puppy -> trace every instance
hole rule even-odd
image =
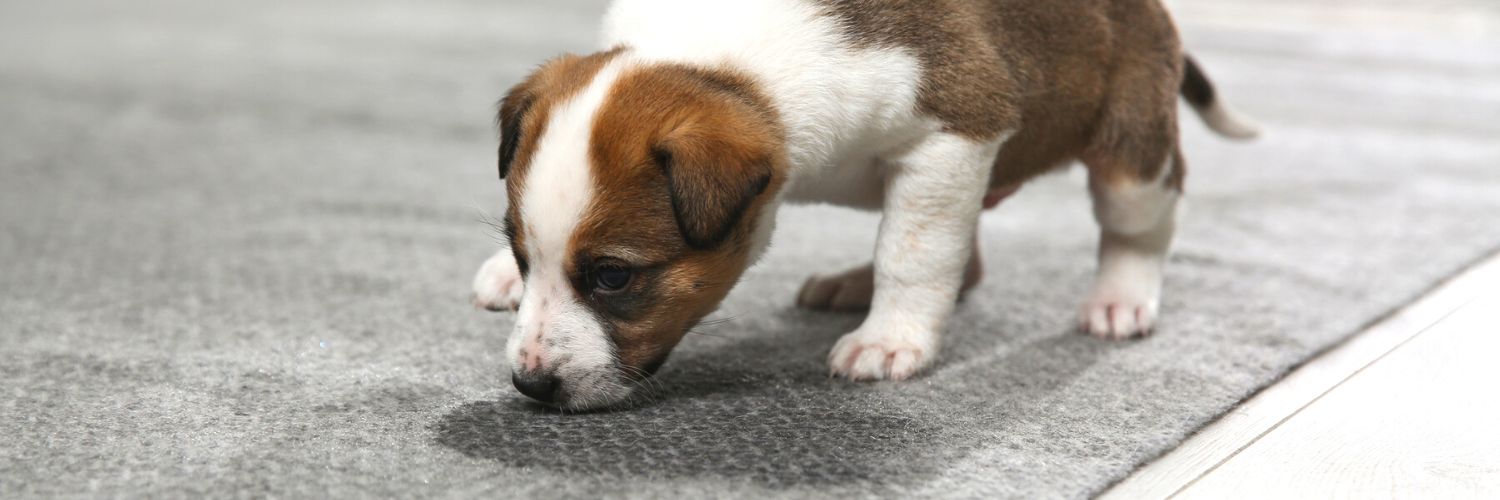
[[[506,349],[515,385],[525,396],[566,409],[602,408],[627,400],[640,379],[653,375],[688,329],[712,311],[770,244],[777,211],[784,203],[828,203],[883,212],[873,263],[807,281],[796,301],[804,309],[869,309],[863,324],[837,341],[827,358],[832,374],[858,380],[906,379],[931,365],[958,295],[980,279],[976,224],[982,208],[992,207],[1028,180],[1077,160],[1087,167],[1100,238],[1098,280],[1080,308],[1083,328],[1102,338],[1122,339],[1149,332],[1157,319],[1162,274],[1186,171],[1178,143],[1176,100],[1180,93],[1212,129],[1231,137],[1251,137],[1256,129],[1218,101],[1208,80],[1182,51],[1170,17],[1158,0],[617,0],[605,17],[603,52],[552,59],[508,92],[499,108],[499,171],[510,201],[502,223],[510,244],[485,262],[474,281],[476,305],[493,310],[519,309]]]

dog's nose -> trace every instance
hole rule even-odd
[[[523,394],[538,401],[545,403],[555,403],[561,388],[560,380],[554,375],[549,373],[545,374],[534,372],[521,372],[513,373],[512,380],[516,388]]]

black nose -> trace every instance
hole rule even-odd
[[[561,386],[560,380],[553,374],[544,374],[536,372],[527,372],[523,373],[513,373],[512,380],[516,388],[523,394],[538,401],[545,403],[553,403],[557,402]]]

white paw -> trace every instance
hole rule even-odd
[[[816,310],[847,311],[858,311],[867,310],[870,306],[874,290],[873,265],[867,264],[833,275],[816,275],[807,279],[797,296],[797,306],[805,309]]]
[[[476,307],[492,311],[513,310],[518,308],[524,289],[524,283],[511,251],[507,245],[488,259],[480,268],[473,281],[473,303]]]
[[[929,332],[906,332],[877,331],[865,325],[857,330],[842,337],[834,346],[828,357],[831,374],[858,381],[871,380],[901,380],[909,378],[929,366],[935,357],[937,345],[936,334]]]
[[[1158,311],[1158,301],[1156,295],[1152,294],[1112,293],[1105,290],[1097,291],[1092,298],[1086,302],[1080,313],[1081,328],[1099,338],[1114,340],[1123,340],[1138,336],[1149,335],[1155,325]]]

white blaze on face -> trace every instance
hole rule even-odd
[[[565,268],[574,257],[569,243],[593,196],[593,186],[589,156],[591,132],[594,118],[620,71],[620,61],[614,61],[601,70],[590,85],[579,95],[555,108],[529,164],[519,208],[529,272],[516,324],[506,347],[513,371],[536,370],[553,373],[561,380],[568,406],[583,406],[588,400],[617,399],[629,394],[616,369],[614,348],[604,328],[586,306],[580,303]]]

